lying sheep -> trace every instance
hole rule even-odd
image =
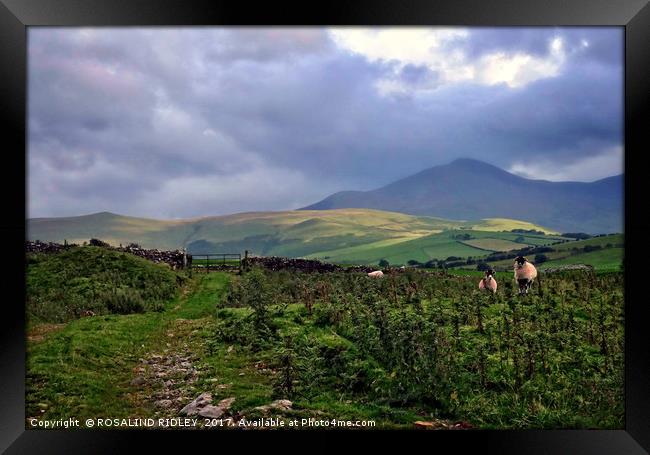
[[[513,267],[514,269],[514,277],[519,286],[519,294],[527,294],[532,285],[534,280],[537,276],[537,271],[533,264],[529,262],[524,256],[519,256],[515,258]]]
[[[491,292],[496,293],[497,289],[497,283],[494,277],[494,273],[495,273],[493,269],[490,269],[485,272],[485,277],[479,281],[479,290],[493,291]]]
[[[376,271],[370,272],[367,274],[369,277],[377,278],[380,278],[384,276],[383,272],[380,270]]]

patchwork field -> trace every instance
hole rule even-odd
[[[581,253],[552,260],[543,263],[538,266],[541,270],[558,266],[578,263],[592,265],[597,271],[620,271],[622,266],[624,254],[623,248],[609,248],[601,250],[584,253]]]
[[[565,265],[578,264],[584,264],[591,265],[597,271],[605,272],[622,270],[624,250],[622,234],[614,234],[585,240],[551,244],[552,251],[542,253],[546,258],[546,262],[536,263],[537,267],[542,270]],[[498,270],[510,269],[512,265],[512,259],[505,259],[496,261],[487,260],[490,265]],[[535,254],[527,258],[535,263]],[[466,268],[474,268],[472,265]]]
[[[525,246],[529,245],[525,243],[519,243],[512,241],[502,239],[486,238],[482,238],[480,239],[471,240],[463,241],[462,243],[469,246],[483,250],[490,251],[509,251],[513,250],[520,249]]]
[[[517,238],[541,241],[554,242],[556,237],[553,232],[533,224],[516,220],[488,219],[473,222],[449,220],[366,209],[340,209],[336,210],[272,212],[255,212],[196,219],[164,221],[127,217],[104,212],[86,216],[66,218],[34,219],[28,221],[28,238],[33,240],[80,243],[95,237],[114,245],[136,243],[146,248],[172,249],[185,248],[192,254],[219,253],[243,253],[246,249],[252,254],[267,256],[305,257],[326,258],[331,261],[370,263],[385,258],[394,263],[406,262],[411,259],[422,261],[456,256],[479,255],[482,250],[463,243],[453,235],[472,235],[473,239],[487,236],[513,241]],[[507,233],[500,230],[522,229],[547,232],[547,236]]]
[[[388,244],[371,244],[337,250],[322,251],[308,255],[307,257],[338,263],[376,264],[379,260],[384,259],[395,265],[406,264],[410,260],[414,260],[424,263],[433,259],[443,260],[449,257],[481,257],[491,252],[518,249],[531,245],[552,245],[568,239],[553,235],[545,236],[525,236],[519,233],[490,231],[467,229],[460,230],[449,230],[410,240],[393,241]]]
[[[578,242],[562,237],[548,229],[518,220],[486,219],[473,222],[448,220],[367,209],[339,209],[278,212],[255,212],[196,219],[164,221],[119,216],[105,212],[81,217],[28,220],[28,237],[35,240],[82,243],[92,238],[99,238],[114,245],[136,243],[144,247],[166,249],[187,248],[190,254],[221,253],[243,253],[247,249],[251,255],[311,258],[341,264],[377,265],[382,259],[393,265],[404,265],[414,261],[421,263],[445,260],[449,258],[480,259],[493,252],[506,252],[530,246],[551,246],[555,251],[546,253],[549,261],[563,260],[560,264],[573,261],[588,260],[596,262],[598,267],[615,268],[616,254],[611,252],[602,260],[595,255],[578,258],[576,249],[599,246],[603,248],[622,247],[623,235],[600,237]],[[493,265],[506,268],[511,261],[496,261]]]

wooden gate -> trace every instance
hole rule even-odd
[[[240,253],[212,253],[208,254],[192,254],[191,267],[198,270],[205,270],[207,274],[211,270],[241,270],[242,262]]]

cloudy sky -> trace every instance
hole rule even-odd
[[[180,218],[259,210],[285,210],[308,205],[336,191],[373,189],[429,167],[465,157],[483,160],[525,177],[553,180],[591,181],[623,172],[623,28],[306,28],[28,28],[28,213],[30,217],[79,215],[101,211],[156,218]]]

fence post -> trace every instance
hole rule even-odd
[[[187,257],[186,248],[183,248],[183,269],[187,268]]]
[[[244,271],[248,271],[248,250],[245,250],[244,257],[244,262],[243,267],[244,265]]]

